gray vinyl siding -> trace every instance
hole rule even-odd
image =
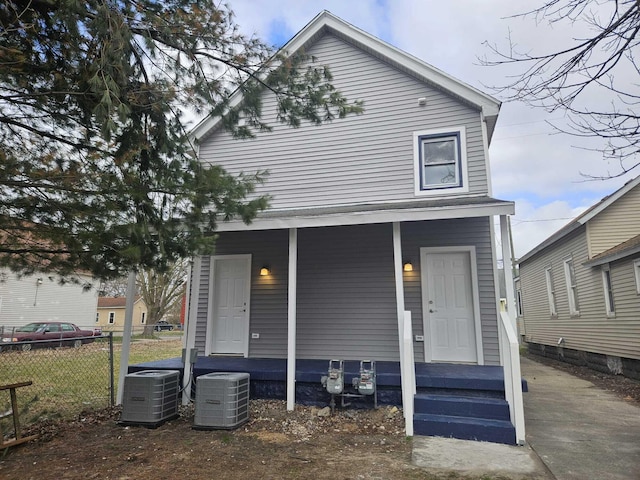
[[[272,198],[271,207],[275,209],[311,207],[361,203],[414,200],[414,177],[413,132],[434,129],[466,127],[470,194],[486,194],[488,187],[480,116],[480,112],[394,68],[365,52],[331,35],[325,35],[307,53],[316,57],[319,64],[329,64],[334,78],[334,84],[350,99],[362,99],[366,108],[362,115],[354,115],[319,126],[305,124],[295,129],[274,122],[275,103],[272,95],[265,93],[263,118],[273,124],[272,132],[257,132],[255,139],[235,140],[225,131],[216,132],[204,140],[199,150],[202,162],[221,165],[234,174],[269,170],[269,175],[264,184],[257,187],[256,195],[269,194]],[[417,106],[420,97],[427,98],[427,106]]]
[[[249,357],[272,358],[286,357],[287,347],[287,299],[288,277],[288,230],[272,230],[253,232],[232,232],[221,234],[216,244],[216,253],[220,255],[238,253],[252,253],[251,281],[250,333],[259,333],[260,339],[249,339]],[[271,274],[267,277],[260,277],[259,272],[264,265],[269,267]]]
[[[566,238],[556,243],[520,265],[520,276],[523,294],[526,341],[556,346],[560,337],[565,338],[564,347],[571,349],[630,358],[640,359],[640,299],[636,293],[632,257],[610,263],[611,277],[614,296],[615,316],[607,317],[601,266],[586,267],[582,264],[587,260],[586,227],[581,227]],[[569,315],[568,299],[563,262],[569,255],[573,258],[577,285],[579,316]],[[549,312],[544,271],[547,266],[551,266],[557,301],[557,316],[552,317]]]
[[[495,292],[490,223],[490,217],[479,218],[457,219],[427,222],[410,222],[402,224],[402,247],[404,259],[411,259],[414,268],[411,277],[412,281],[405,283],[405,308],[413,312],[414,330],[422,330],[422,303],[420,280],[420,247],[476,246],[476,250],[482,336],[485,365],[499,364],[499,351],[497,327],[497,316]],[[423,346],[415,352],[416,360],[424,360]]]
[[[603,211],[587,222],[587,229],[590,246],[590,256],[592,257],[622,243],[639,234],[640,234],[640,186],[638,186],[628,192],[609,206]]]
[[[201,270],[198,288],[198,292],[196,306],[196,323],[195,346],[200,353],[204,353],[205,349],[207,328],[207,318],[208,314],[211,276],[211,259],[208,255],[201,258]]]
[[[299,230],[298,283],[298,311],[297,344],[299,358],[332,358],[347,359],[398,360],[398,336],[391,224]]]
[[[399,360],[393,253],[392,224],[298,229],[297,338],[297,358],[324,358],[390,360]],[[251,307],[250,332],[260,334],[260,339],[250,339],[249,356],[257,358],[285,358],[287,353],[287,312],[288,230],[220,233],[215,254],[252,254]],[[402,225],[403,258],[412,260],[415,271],[403,274],[405,294],[405,308],[412,312],[414,334],[423,335],[419,248],[429,246],[476,245],[477,251],[485,364],[498,364],[496,310],[491,253],[489,218],[406,223]],[[204,352],[204,329],[207,315],[198,315],[199,344]],[[424,360],[423,342],[414,342],[416,361]],[[267,264],[272,272],[268,277],[259,277],[259,268]],[[203,263],[203,276],[210,276],[209,263]],[[208,297],[208,283],[205,293],[201,291],[199,298]]]

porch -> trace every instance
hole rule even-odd
[[[505,386],[503,368],[498,366],[434,363],[415,363],[416,391],[414,402],[413,424],[415,433],[513,444],[515,440],[515,430],[509,419],[509,408],[505,398]],[[250,374],[250,398],[255,399],[287,399],[287,359],[226,357],[198,357],[193,366],[193,378],[197,380],[191,383],[192,396],[199,376],[214,372],[245,372]],[[295,398],[298,404],[324,406],[329,405],[330,396],[321,385],[321,377],[327,374],[329,360],[315,359],[297,359],[296,364]],[[401,373],[400,362],[378,361],[376,365],[377,401],[383,405],[402,405]],[[145,370],[179,370],[183,375],[184,366],[180,357],[128,366],[129,373]],[[346,388],[359,373],[359,362],[346,360],[344,364]],[[373,397],[348,398],[352,408],[373,408]],[[526,381],[522,380],[523,391],[527,391]]]

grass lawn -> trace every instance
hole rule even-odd
[[[0,353],[0,385],[10,384],[32,380],[33,385],[17,389],[21,424],[25,425],[44,419],[75,418],[84,410],[99,409],[110,405],[110,363],[109,344],[107,340],[101,340],[76,348],[35,349],[29,352],[9,351]],[[178,336],[173,340],[142,340],[134,339],[131,344],[129,363],[133,364],[181,356],[182,341]],[[114,383],[116,389],[120,363],[121,342],[114,342]],[[10,399],[8,391],[2,391],[0,395],[0,418],[2,413],[10,410]],[[0,419],[0,431],[8,432],[11,418]]]

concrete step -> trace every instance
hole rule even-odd
[[[497,443],[515,445],[515,429],[509,420],[504,420],[488,419],[417,413],[414,416],[414,431],[415,435],[435,436]]]
[[[440,395],[434,394],[420,394],[415,395],[414,404],[415,413],[420,413],[451,416],[481,418],[501,420],[510,420],[509,406],[505,399],[475,396],[471,397],[467,396]]]

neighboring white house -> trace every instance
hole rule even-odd
[[[27,276],[20,276],[8,270],[1,270],[0,275],[0,329],[9,329],[32,322],[41,321],[61,321],[73,323],[82,328],[91,329],[95,328],[95,319],[98,295],[95,288],[85,291],[81,284],[71,283],[60,284],[57,278],[43,273]],[[91,283],[92,277],[85,275],[78,275],[79,283]]]

